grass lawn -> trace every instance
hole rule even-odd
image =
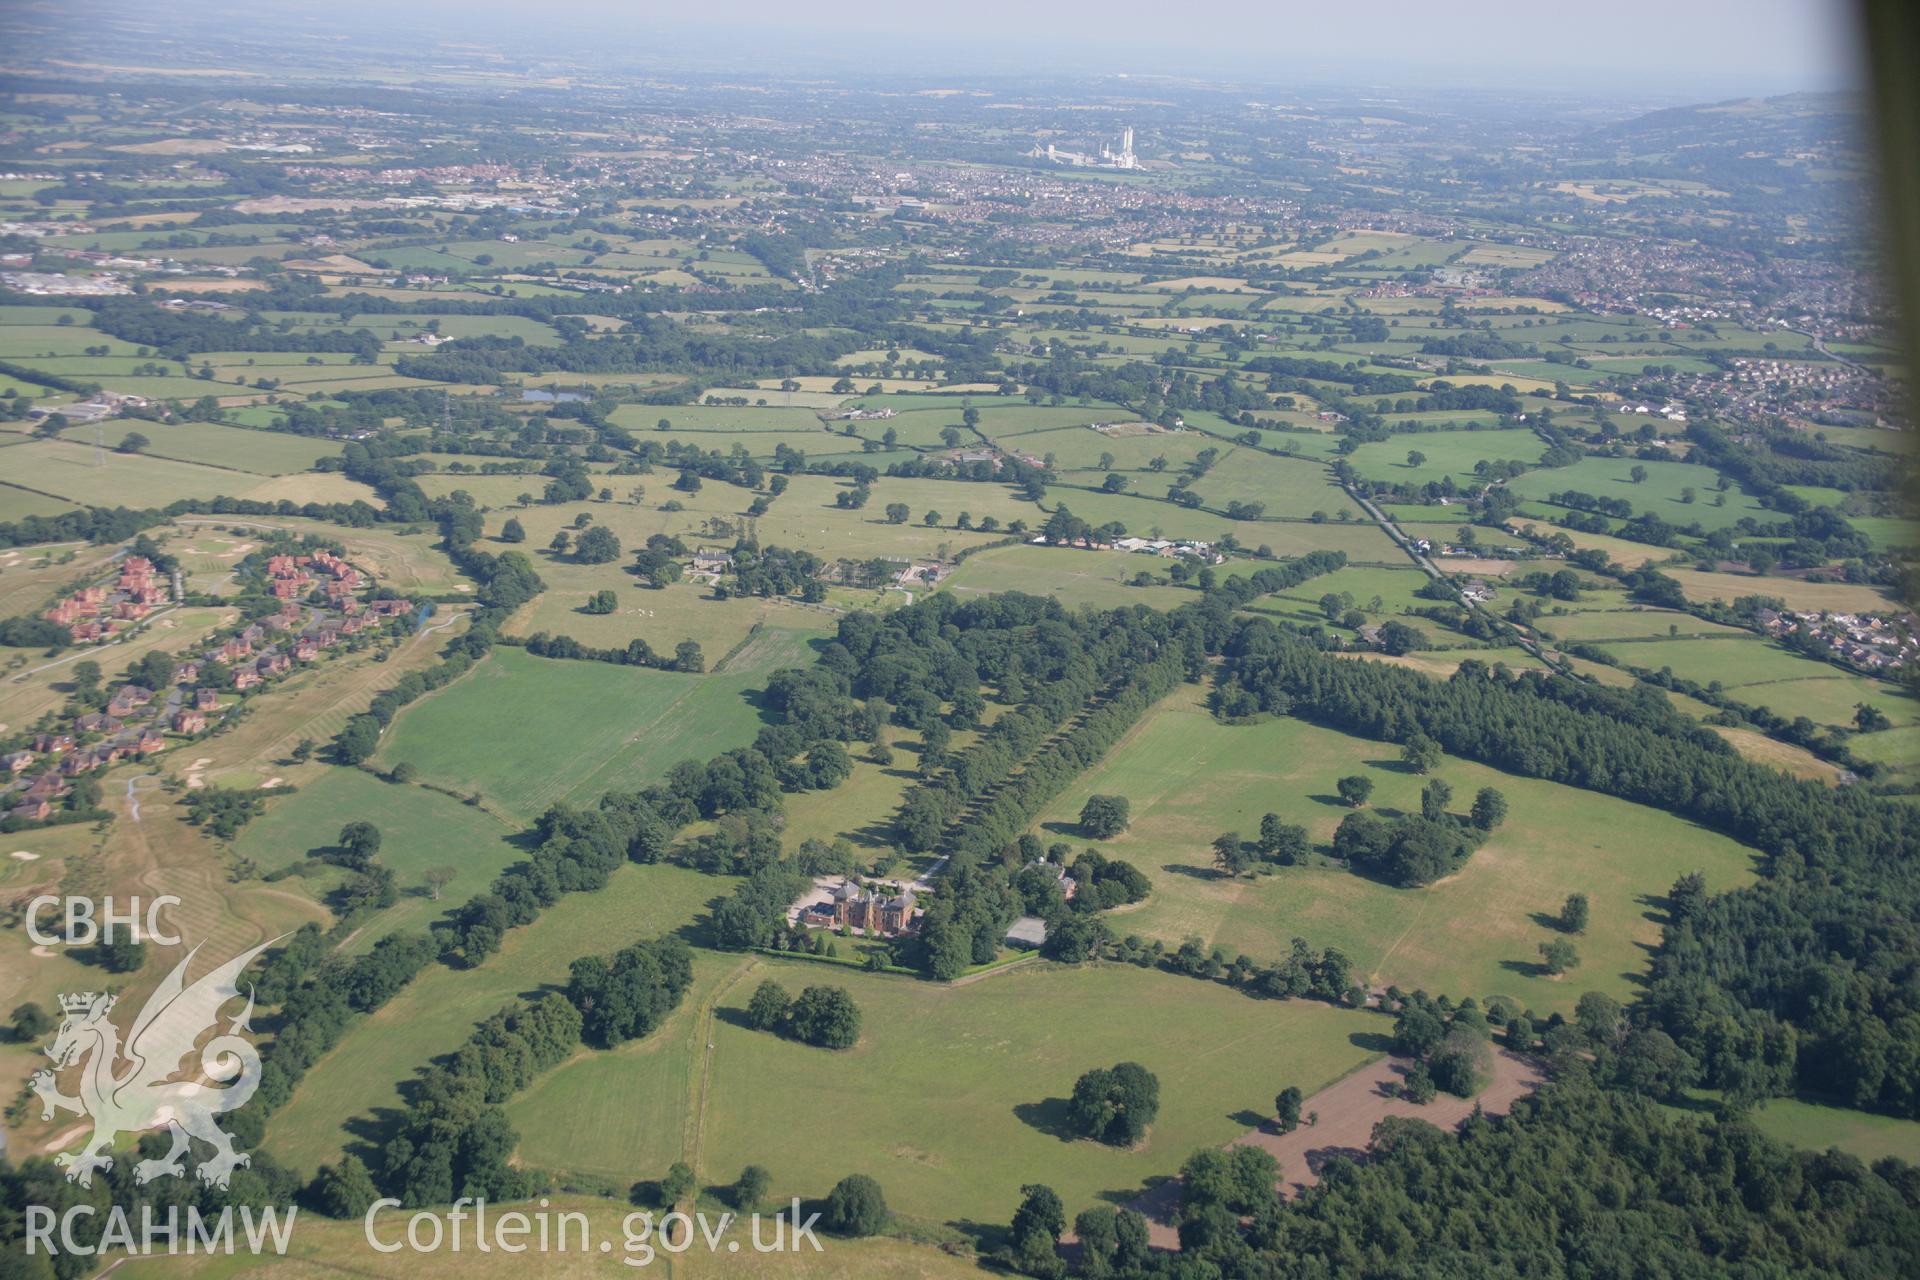
[[[178,499],[235,495],[257,484],[255,476],[154,456],[123,455],[112,448],[132,427],[122,422],[104,424],[106,448],[97,453],[92,444],[69,439],[36,441],[6,448],[2,454],[7,480],[13,484],[82,503],[102,503],[140,508],[164,506]]]
[[[1629,502],[1635,515],[1651,513],[1672,525],[1687,525],[1697,522],[1709,531],[1732,525],[1747,515],[1764,522],[1775,518],[1752,497],[1735,488],[1726,490],[1724,506],[1713,506],[1719,474],[1707,466],[1688,463],[1588,456],[1572,466],[1532,471],[1509,482],[1510,490],[1523,499],[1545,501],[1550,493],[1571,490]],[[1646,481],[1636,484],[1630,476],[1635,467],[1645,468]],[[1695,489],[1695,501],[1689,504],[1683,501],[1685,488]]]
[[[159,423],[109,424],[107,441],[114,444],[127,430],[138,430],[152,441],[146,452],[150,456],[272,476],[308,471],[318,459],[339,453],[339,442],[278,432],[259,431],[203,422],[168,424]],[[91,448],[91,427],[70,427],[61,438]],[[253,483],[236,477],[234,483],[244,485]]]
[[[1306,826],[1316,844],[1326,843],[1346,811],[1332,788],[1339,776],[1361,773],[1375,781],[1374,808],[1416,810],[1423,779],[1402,770],[1395,747],[1282,718],[1250,726],[1223,726],[1205,711],[1196,688],[1173,694],[1042,816],[1041,835],[1080,842],[1076,816],[1089,793],[1118,794],[1132,801],[1132,829],[1102,849],[1139,865],[1155,882],[1147,903],[1107,917],[1115,930],[1177,943],[1189,935],[1267,963],[1284,957],[1294,936],[1347,953],[1360,974],[1378,983],[1481,998],[1503,993],[1540,1012],[1569,1009],[1586,989],[1626,997],[1658,933],[1658,899],[1681,873],[1700,869],[1715,890],[1737,885],[1751,876],[1750,851],[1723,837],[1653,810],[1590,792],[1517,777],[1450,757],[1436,773],[1454,788],[1453,810],[1465,811],[1479,787],[1495,786],[1509,801],[1510,818],[1455,876],[1422,890],[1393,889],[1334,866],[1280,868],[1271,876],[1228,879],[1213,871],[1210,841],[1224,829],[1252,837],[1266,811]],[[1575,943],[1584,963],[1565,979],[1540,972],[1536,944],[1555,935],[1542,922],[1575,890],[1590,895],[1593,924]]]
[[[1838,582],[1813,582],[1787,577],[1703,572],[1689,567],[1660,570],[1679,582],[1689,600],[1729,602],[1743,596],[1758,595],[1774,597],[1785,601],[1789,609],[1805,611],[1864,612],[1888,612],[1899,607],[1884,591],[1869,585]]]
[[[1053,596],[1070,607],[1083,604],[1106,608],[1143,604],[1157,609],[1170,609],[1197,599],[1197,588],[1166,585],[1139,587],[1126,585],[1143,570],[1165,585],[1168,560],[1118,551],[1092,551],[1021,544],[987,550],[969,557],[941,586],[964,596],[1009,591]],[[1218,568],[1229,571],[1253,572],[1264,562],[1234,560]]]
[[[1149,1178],[1173,1173],[1194,1149],[1231,1139],[1288,1083],[1312,1092],[1378,1053],[1386,1022],[1374,1015],[1307,1002],[1263,1003],[1214,984],[1128,967],[1026,967],[959,987],[758,957],[723,986],[711,1026],[711,1079],[702,1118],[688,1125],[704,1181],[730,1181],[746,1163],[761,1163],[772,1173],[774,1197],[819,1195],[847,1173],[866,1172],[883,1184],[891,1208],[911,1218],[963,1226],[1005,1223],[1026,1181],[1044,1181],[1060,1192],[1070,1215],[1103,1198],[1131,1196]],[[670,1120],[670,1107],[642,1134],[623,1121],[593,1125],[567,1120],[576,1100],[664,1097],[688,1085],[685,1058],[667,1046],[564,1067],[532,1090],[522,1115],[523,1156],[634,1176],[655,1176],[674,1149],[657,1136]],[[1142,1149],[1122,1151],[1062,1136],[1059,1126],[1073,1081],[1086,1069],[1136,1059],[1161,1078],[1161,1113]],[[796,992],[809,983],[827,982],[847,988],[863,1011],[863,1039],[854,1049],[835,1054],[746,1029],[740,1015],[757,983],[769,976]],[[820,1132],[851,1112],[889,1120],[845,1125],[830,1142]],[[566,1141],[552,1141],[547,1126],[567,1126]]]
[[[1804,1149],[1822,1151],[1835,1146],[1869,1163],[1889,1155],[1911,1163],[1920,1163],[1920,1121],[1877,1115],[1799,1098],[1778,1098],[1767,1101],[1751,1115],[1753,1125],[1776,1140]]]
[[[306,1171],[335,1158],[349,1140],[376,1141],[401,1104],[401,1086],[428,1060],[457,1048],[475,1024],[517,997],[565,982],[569,964],[584,954],[611,952],[634,941],[671,932],[689,924],[715,900],[731,891],[734,881],[667,865],[629,865],[616,870],[603,890],[564,896],[533,924],[510,932],[500,952],[475,971],[430,966],[378,1013],[357,1022],[338,1046],[311,1069],[291,1101],[273,1116],[266,1146],[278,1159]],[[485,886],[462,886],[456,897],[470,896]]]
[[[1548,521],[1528,518],[1518,518],[1509,522],[1509,527],[1518,530],[1529,530],[1541,537],[1550,537],[1557,533],[1565,534],[1577,549],[1597,549],[1605,552],[1610,560],[1630,570],[1672,558],[1675,553],[1672,548],[1663,548],[1600,534],[1591,534],[1562,529]],[[1662,569],[1666,574],[1673,571]]]
[[[345,950],[361,952],[382,936],[404,929],[422,931],[446,908],[484,890],[505,867],[526,855],[511,839],[519,833],[483,810],[418,786],[389,784],[359,769],[332,768],[292,795],[271,802],[267,813],[246,827],[236,842],[237,851],[269,873],[295,868],[308,885],[324,893],[346,878],[344,870],[310,859],[334,845],[341,827],[354,820],[370,821],[383,835],[378,862],[394,871],[402,895],[398,903],[367,922]],[[446,901],[435,902],[421,880],[427,869],[443,865],[457,868],[459,874],[445,892]]]
[[[751,696],[766,680],[762,669],[699,676],[586,661],[550,660],[504,646],[451,686],[417,702],[397,718],[382,741],[377,761],[385,768],[403,760],[416,766],[422,779],[466,793],[479,791],[490,804],[527,821],[562,799],[589,803],[605,792],[651,783],[681,759],[704,759],[750,741],[761,723]]]
[[[1530,463],[1536,461],[1547,447],[1537,434],[1524,428],[1469,431],[1446,431],[1397,434],[1389,440],[1360,445],[1350,457],[1356,473],[1369,478],[1400,483],[1422,484],[1452,475],[1461,485],[1474,479],[1474,465],[1480,461],[1516,460]],[[1425,457],[1419,466],[1408,465],[1407,456],[1417,452]],[[1564,476],[1564,469],[1546,472],[1551,476]],[[1555,489],[1579,486],[1556,484]]]
[[[1895,684],[1856,674],[1835,665],[1797,654],[1764,638],[1745,633],[1729,638],[1703,636],[1615,645],[1606,651],[1628,665],[1655,671],[1670,668],[1675,675],[1706,684],[1717,680],[1729,696],[1746,703],[1764,705],[1789,718],[1805,715],[1822,725],[1850,727],[1856,704],[1863,702],[1880,708],[1898,728],[1920,723],[1920,699]]]

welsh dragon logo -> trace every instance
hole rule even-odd
[[[172,1147],[161,1159],[143,1159],[135,1166],[135,1180],[143,1184],[161,1176],[184,1176],[190,1136],[213,1146],[215,1155],[198,1163],[197,1176],[214,1187],[227,1188],[233,1168],[251,1163],[248,1154],[234,1151],[231,1136],[218,1126],[214,1117],[244,1105],[256,1093],[262,1064],[256,1048],[241,1033],[248,1030],[254,1001],[249,987],[246,1007],[229,1020],[226,1031],[200,1045],[198,1069],[180,1080],[181,1064],[207,1030],[218,1028],[222,1006],[241,995],[237,977],[256,956],[280,939],[273,939],[240,955],[188,985],[185,974],[199,947],[194,947],[158,986],[133,1022],[123,1047],[118,1030],[109,1018],[118,998],[108,992],[61,995],[62,1024],[48,1052],[56,1064],[33,1075],[29,1085],[42,1101],[44,1120],[63,1109],[92,1119],[94,1131],[79,1150],[56,1156],[68,1180],[90,1188],[93,1172],[113,1167],[112,1145],[119,1136],[161,1127],[171,1131]],[[61,1093],[55,1075],[80,1066],[78,1096]],[[233,1083],[217,1088],[202,1078]]]

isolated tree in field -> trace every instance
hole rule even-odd
[[[1215,838],[1212,845],[1215,864],[1227,875],[1236,876],[1247,870],[1251,863],[1246,847],[1238,831],[1224,832]]]
[[[150,446],[151,442],[149,438],[138,432],[129,432],[116,447],[116,452],[123,454],[138,454]]]
[[[1130,803],[1124,796],[1092,795],[1084,804],[1078,820],[1084,832],[1092,839],[1112,839],[1127,830],[1130,818]]]
[[[1636,465],[1631,467],[1629,473],[1632,483],[1637,484],[1643,483],[1647,479],[1648,475],[1647,469],[1644,466]]]
[[[1403,746],[1401,758],[1415,773],[1428,774],[1441,763],[1443,753],[1439,744],[1425,734],[1414,733]]]
[[[1358,808],[1366,804],[1374,789],[1374,782],[1366,775],[1350,775],[1340,778],[1336,783],[1336,789],[1343,801],[1351,807]]]
[[[1281,1091],[1276,1097],[1275,1102],[1277,1123],[1283,1133],[1293,1132],[1300,1123],[1303,1098],[1302,1092],[1298,1087],[1290,1086]]]
[[[752,1163],[744,1167],[732,1188],[730,1197],[735,1208],[743,1212],[748,1212],[764,1201],[771,1184],[770,1174],[762,1167]]]
[[[70,677],[75,693],[83,697],[93,694],[98,688],[103,677],[103,672],[99,663],[91,659],[83,659],[74,664]]]
[[[571,545],[571,535],[564,529],[555,533],[549,544],[549,550],[556,555],[566,554]]]
[[[1583,933],[1586,929],[1589,919],[1590,907],[1588,896],[1583,893],[1575,892],[1568,896],[1558,916],[1559,927],[1565,932],[1575,934]]]
[[[1553,939],[1539,943],[1539,950],[1544,968],[1550,975],[1561,975],[1578,966],[1579,956],[1572,944],[1563,939]]]
[[[1854,721],[1856,729],[1863,733],[1883,731],[1891,727],[1891,721],[1881,710],[1869,704],[1859,703],[1854,708]]]
[[[885,510],[885,516],[888,523],[895,525],[904,525],[910,517],[910,510],[907,504],[898,502],[886,504]]]
[[[127,931],[116,931],[111,941],[101,944],[97,949],[97,958],[104,968],[113,973],[132,973],[143,967],[146,954],[145,942],[135,941]]]
[[[940,524],[942,517],[939,511],[930,509],[924,514],[922,523],[926,527],[936,527]]]
[[[1304,862],[1310,854],[1311,847],[1306,829],[1301,825],[1285,823],[1277,814],[1269,813],[1262,816],[1258,844],[1259,852],[1266,858],[1282,865],[1294,865]]]
[[[610,615],[617,610],[617,598],[615,592],[610,589],[604,589],[594,593],[585,604],[584,611],[591,615]]]
[[[788,993],[778,982],[769,979],[762,982],[755,991],[749,1002],[746,1013],[747,1022],[753,1029],[765,1031],[778,1031],[785,1022],[791,1003]]]
[[[1507,814],[1507,803],[1502,793],[1495,788],[1487,787],[1477,791],[1471,810],[1470,819],[1475,827],[1484,832],[1490,831],[1501,825]]]
[[[509,518],[502,527],[499,540],[506,543],[520,543],[525,541],[526,535],[524,527],[517,518]]]
[[[1407,452],[1406,459],[1407,465],[1411,468],[1419,468],[1428,460],[1425,454],[1417,450]]]
[[[423,881],[430,891],[432,900],[439,901],[443,891],[447,885],[458,877],[458,869],[449,865],[437,865],[426,870],[423,874]]]
[[[358,869],[364,869],[379,852],[383,838],[377,827],[363,820],[348,822],[341,830],[337,842],[344,852],[343,862]]]
[[[1382,651],[1395,656],[1400,656],[1426,648],[1429,642],[1425,633],[1418,628],[1395,620],[1389,620],[1381,625],[1378,634],[1378,641]]]
[[[51,1031],[55,1024],[53,1019],[39,1003],[29,1001],[18,1006],[12,1011],[11,1020],[14,1039],[19,1042],[36,1040]]]
[[[1084,1136],[1116,1146],[1130,1146],[1139,1141],[1158,1113],[1158,1078],[1137,1063],[1123,1062],[1112,1068],[1089,1070],[1076,1081],[1069,1102],[1068,1117],[1070,1125]]]
[[[579,537],[575,545],[574,557],[577,562],[585,564],[597,564],[610,563],[620,558],[622,550],[618,537],[605,527],[596,525],[585,530]]]
[[[662,1206],[670,1208],[684,1202],[695,1190],[697,1183],[693,1170],[684,1162],[674,1162],[660,1182],[660,1198]]]
[[[794,1038],[811,1045],[833,1049],[850,1049],[859,1039],[861,1014],[847,991],[839,987],[810,986],[804,989],[789,1009],[786,1021],[789,1032]]]
[[[1430,780],[1423,789],[1421,799],[1422,816],[1430,822],[1438,821],[1446,816],[1446,806],[1452,798],[1452,787],[1442,779],[1435,778]]]
[[[828,1230],[844,1236],[863,1237],[875,1235],[885,1228],[889,1215],[881,1188],[875,1180],[861,1173],[845,1177],[833,1187],[829,1195],[824,1220]]]

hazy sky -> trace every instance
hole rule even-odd
[[[1837,87],[1853,81],[1852,5],[1845,0],[1295,0],[1163,0],[1159,2],[1071,0],[706,0],[695,6],[640,0],[571,0],[555,9],[525,0],[458,0],[468,15],[482,8],[584,18],[639,34],[662,23],[720,23],[809,45],[818,41],[891,46],[904,66],[1027,69],[1053,60],[1077,70],[1093,64],[1134,72],[1202,70],[1211,65],[1243,72],[1374,80],[1403,76],[1428,84],[1498,84],[1503,76],[1538,87],[1576,78],[1584,90],[1619,82],[1641,90],[1669,85],[1678,98]]]

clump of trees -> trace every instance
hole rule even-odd
[[[853,1174],[842,1179],[831,1189],[823,1219],[824,1225],[834,1233],[850,1237],[865,1237],[878,1234],[885,1229],[890,1216],[881,1187],[873,1178],[862,1174]]]
[[[748,1025],[757,1030],[768,1031],[818,1047],[840,1049],[851,1048],[859,1039],[862,1014],[845,988],[813,985],[804,988],[798,998],[791,998],[779,982],[769,979],[761,983],[750,999],[745,1015]]]
[[[1111,839],[1121,834],[1128,828],[1130,817],[1130,804],[1124,796],[1092,795],[1084,804],[1079,817],[1079,823],[1085,834],[1094,839]]]
[[[1467,998],[1454,1007],[1418,991],[1401,999],[1393,1035],[1393,1052],[1415,1062],[1402,1087],[1405,1095],[1415,1102],[1430,1101],[1436,1089],[1470,1098],[1491,1081],[1493,1060],[1489,1019],[1473,999]]]
[[[1085,1072],[1075,1083],[1069,1101],[1067,1116],[1069,1126],[1079,1135],[1116,1146],[1132,1146],[1141,1140],[1156,1117],[1159,1103],[1158,1078],[1138,1063],[1122,1062],[1109,1069],[1103,1067]]]
[[[566,997],[581,1014],[584,1040],[605,1049],[649,1034],[679,1003],[692,980],[691,950],[683,940],[672,936],[634,944],[608,957],[590,955],[576,959],[570,967]]]

